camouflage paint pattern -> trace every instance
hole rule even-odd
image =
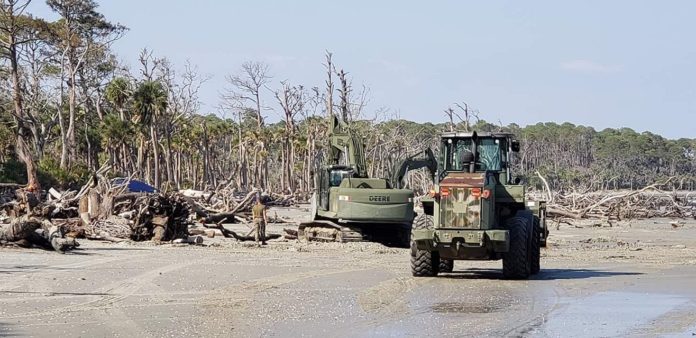
[[[438,223],[441,228],[479,229],[481,226],[481,195],[483,186],[485,182],[485,173],[449,173],[440,184],[440,210]]]
[[[453,228],[476,229],[480,228],[481,216],[481,188],[451,188],[443,187],[441,190],[440,212],[441,228]]]

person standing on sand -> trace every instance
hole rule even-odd
[[[260,240],[262,245],[266,245],[266,239],[265,232],[267,221],[267,209],[265,205],[261,196],[258,196],[255,204],[252,209],[253,220],[255,232],[255,240],[258,245]]]

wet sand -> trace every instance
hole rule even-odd
[[[674,229],[668,220],[649,220],[593,227],[592,222],[552,229],[548,247],[542,251],[542,272],[531,281],[503,281],[499,262],[456,262],[454,272],[433,278],[410,277],[408,250],[385,247],[376,243],[305,243],[278,241],[262,248],[218,238],[206,241],[206,246],[153,245],[149,243],[115,244],[82,240],[81,249],[65,255],[39,250],[0,248],[0,336],[360,336],[546,336],[550,337],[625,336],[691,336],[696,333],[696,221]],[[269,231],[280,232],[284,225],[270,225]]]

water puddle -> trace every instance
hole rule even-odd
[[[602,292],[586,298],[568,300],[568,305],[551,313],[541,330],[549,336],[568,337],[601,337],[625,335],[630,333],[632,329],[637,328],[689,301],[687,298],[664,294],[619,292]]]

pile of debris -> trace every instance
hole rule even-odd
[[[253,240],[250,211],[257,198],[262,198],[268,206],[289,206],[296,203],[294,195],[264,194],[259,190],[243,193],[239,193],[227,187],[210,191],[185,190],[171,193],[158,192],[154,188],[148,192],[135,192],[128,189],[132,178],[115,181],[106,178],[109,167],[104,167],[95,173],[79,191],[60,192],[52,188],[47,193],[44,201],[40,201],[37,194],[15,185],[0,185],[0,207],[6,216],[0,227],[0,244],[52,248],[61,252],[79,246],[75,238],[84,238],[118,242],[126,240],[201,244],[203,234],[213,238],[216,234],[239,240]],[[249,223],[250,232],[245,235],[236,233],[223,227],[223,223]],[[270,222],[282,222],[277,217]]]
[[[553,192],[548,188],[543,192],[532,192],[531,197],[536,200],[546,200],[548,204],[547,213],[552,217],[578,219],[589,218],[615,220],[653,218],[657,217],[678,218],[696,218],[696,192],[688,191],[668,191],[663,189],[673,179],[669,179],[664,182],[651,185],[639,190],[633,190],[582,192],[573,191],[568,193],[560,192]]]
[[[136,241],[152,240],[159,243],[179,239],[184,239],[188,238],[189,208],[185,201],[175,194],[147,193],[128,193],[114,196],[112,202],[103,203],[109,198],[102,199],[102,204],[97,204],[99,208],[106,208],[105,204],[113,203],[111,209],[101,210],[97,209],[97,214],[88,211],[81,213],[82,218],[89,220],[85,229],[86,237],[96,239],[119,240],[128,239]]]
[[[243,194],[227,189],[219,189],[209,192],[188,189],[178,192],[187,202],[199,225],[189,228],[190,233],[205,235],[209,237],[220,236],[227,238],[233,238],[239,241],[251,241],[255,240],[251,214],[251,209],[258,198],[262,199],[267,206],[289,206],[296,205],[296,196],[292,195],[268,194],[256,189]],[[223,223],[246,223],[249,231],[245,234],[239,234],[224,227]],[[269,215],[269,223],[285,223],[286,221],[276,216]],[[266,233],[266,240],[280,238],[282,235]]]
[[[216,223],[220,222],[231,223],[246,223],[251,221],[251,210],[257,198],[261,198],[267,206],[282,206],[286,207],[298,204],[296,195],[282,195],[274,193],[264,193],[257,189],[247,192],[238,192],[233,189],[225,188],[209,191],[204,191],[188,189],[179,192],[185,199],[191,207],[198,220],[203,223]]]
[[[138,241],[149,240],[159,242],[188,239],[189,207],[182,197],[174,194],[148,193],[133,193],[128,191],[128,184],[114,184],[104,176],[109,167],[103,167],[90,178],[89,182],[78,191],[59,192],[50,188],[45,199],[41,202],[37,193],[25,188],[16,189],[14,197],[0,206],[10,222],[0,226],[0,242],[24,247],[35,246],[54,249],[62,252],[78,246],[75,238],[100,239],[113,241],[132,240]]]

